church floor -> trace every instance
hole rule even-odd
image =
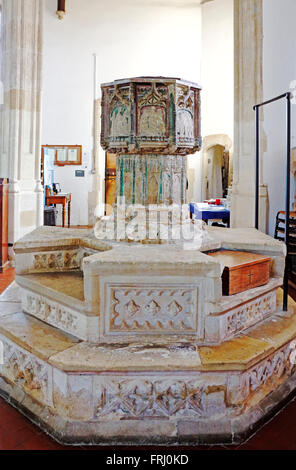
[[[77,447],[63,446],[57,443],[45,434],[6,402],[0,399],[0,450],[86,450],[101,449],[97,447]],[[197,450],[296,450],[296,397],[270,422],[266,425],[254,436],[245,443],[239,446],[207,446],[191,448],[189,447],[182,447],[185,451],[190,449]],[[0,294],[4,291],[14,279],[14,269],[7,269],[0,276]],[[114,450],[114,447],[104,447],[104,450]],[[128,447],[120,447],[118,450],[131,449]],[[139,450],[143,449],[149,451],[149,447],[140,447]],[[151,447],[151,450],[156,448]]]

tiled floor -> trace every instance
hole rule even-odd
[[[69,450],[78,449],[82,450],[91,449],[98,449],[98,447],[77,447],[63,446],[57,443],[45,434],[17,411],[0,398],[0,450]],[[241,446],[211,446],[192,448],[192,450],[228,450],[232,449],[239,450],[296,450],[296,398],[269,423],[264,426],[258,433]],[[0,293],[5,290],[12,281],[14,277],[14,269],[9,269],[0,275]],[[114,451],[114,447],[110,448],[104,447],[105,451]],[[146,447],[141,449],[149,451],[150,448]],[[125,450],[121,446],[118,450]],[[189,449],[187,446],[184,450]]]
[[[5,270],[4,271],[4,272],[0,274],[0,294],[11,284],[14,279],[15,273],[14,274],[14,269],[10,268]]]

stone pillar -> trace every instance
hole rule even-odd
[[[10,181],[9,200],[9,242],[12,243],[35,228],[43,224],[43,189],[41,184],[40,175],[41,144],[40,140],[41,130],[41,88],[42,54],[43,0],[2,0],[2,79],[4,87],[4,103],[1,110],[2,124],[2,130],[0,142],[0,160],[1,176],[8,177]]]
[[[235,57],[235,98],[234,121],[234,157],[233,165],[234,169],[232,191],[231,190],[232,227],[254,227],[255,219],[255,114],[252,106],[262,101],[263,95],[262,63],[263,47],[262,0],[234,0],[234,35],[235,41],[234,45]],[[267,224],[267,209],[268,205],[267,186],[263,184],[261,170],[260,193],[260,229],[266,232]],[[266,143],[261,120],[261,159]],[[263,119],[263,110],[260,118]],[[262,169],[262,159],[260,163]]]

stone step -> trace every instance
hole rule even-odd
[[[16,276],[17,283],[22,287],[28,287],[32,286],[32,288],[42,291],[51,291],[52,294],[60,298],[63,297],[64,303],[69,303],[77,302],[83,306],[84,300],[84,288],[83,273],[81,272],[61,273],[55,272],[57,273],[44,273],[32,274],[21,276]]]
[[[186,339],[175,343],[144,343],[124,344],[112,343],[97,345],[82,341],[75,337],[65,333],[25,313],[11,314],[0,318],[0,333],[2,341],[7,341],[35,356],[39,359],[64,372],[79,373],[125,372],[127,370],[134,372],[160,371],[197,371],[201,372],[214,371],[240,371],[251,367],[279,348],[287,344],[296,337],[296,303],[290,299],[290,309],[288,313],[279,312],[266,320],[250,328],[243,334],[219,345],[211,346],[199,345]]]
[[[183,426],[194,421],[196,428],[213,425],[218,416],[224,415],[231,422],[249,410],[260,409],[261,400],[287,381],[295,371],[296,331],[296,304],[292,302],[293,315],[274,316],[249,330],[246,334],[217,346],[199,346],[185,342],[172,346],[142,345],[95,345],[80,341],[26,314],[13,314],[0,318],[0,339],[4,353],[4,361],[0,369],[0,393],[30,415],[48,431],[60,432],[59,438],[72,438],[78,441],[83,435],[86,440],[95,438],[99,441],[105,437],[123,436],[127,433],[132,433],[141,425],[148,436],[164,434],[171,428]]]
[[[80,343],[51,357],[49,362],[56,368],[73,373],[102,373],[107,370],[111,372],[123,372],[127,370],[134,373],[145,370],[170,371],[204,372],[215,371],[243,371],[253,366],[281,347],[287,344],[296,337],[296,317],[293,310],[285,314],[279,312],[261,323],[252,327],[246,332],[237,337],[215,346],[201,346],[186,341],[173,344],[155,343],[152,347],[150,343],[126,344],[113,344],[91,345],[85,342]]]
[[[19,286],[18,287],[15,281],[0,295],[0,317],[8,315],[13,313],[17,313],[21,311],[22,310],[21,303],[21,294]]]
[[[0,345],[3,352],[3,365],[0,365],[0,375],[5,378],[5,382],[13,384],[18,388],[18,399],[22,396],[21,393],[27,393],[30,397],[43,405],[49,406],[53,406],[53,369],[48,363],[51,356],[68,348],[79,343],[78,339],[72,336],[66,334],[30,316],[23,313],[16,313],[0,318]]]
[[[24,312],[28,313],[48,324],[58,328],[66,333],[73,335],[82,340],[86,340],[90,342],[97,342],[99,335],[99,317],[89,309],[89,307],[84,298],[84,284],[83,275],[81,272],[73,273],[45,273],[16,276],[16,281],[21,289],[22,308]]]
[[[21,288],[22,298],[22,307],[24,311],[49,324],[58,328],[67,333],[72,334],[83,340],[95,343],[99,342],[99,320],[98,311],[92,312],[84,298],[84,286],[83,275],[80,271],[76,273],[42,273],[17,276],[16,279]],[[205,318],[205,344],[215,344],[235,336],[251,326],[273,314],[277,310],[276,290],[282,283],[281,278],[272,278],[268,284],[230,297],[223,297],[219,304],[219,312],[210,315]]]
[[[65,333],[33,317],[22,312],[14,314],[11,314],[4,317],[0,318],[0,334],[9,341],[44,361],[49,361],[50,357],[75,345],[79,344],[82,341],[71,335]]]
[[[217,344],[223,341],[241,333],[245,330],[270,316],[280,309],[279,302],[277,302],[277,290],[282,284],[282,278],[275,277],[271,279],[269,283],[263,286],[252,289],[242,293],[230,296],[223,296],[222,301],[219,302],[219,311],[207,316],[205,320],[205,342],[213,344]]]

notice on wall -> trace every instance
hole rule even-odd
[[[78,160],[78,149],[74,148],[76,149],[68,149],[68,161],[71,162],[77,162]]]
[[[67,150],[64,148],[60,149],[57,149],[57,161],[60,162],[66,162],[67,160]]]

